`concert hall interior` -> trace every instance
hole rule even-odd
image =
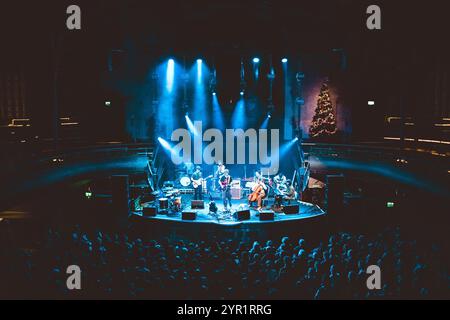
[[[74,7],[66,0],[52,4],[18,1],[10,3],[0,16],[0,33],[4,43],[0,57],[0,298],[11,299],[320,299],[450,299],[449,273],[450,115],[449,50],[438,37],[445,29],[445,10],[426,10],[419,5],[387,0],[369,11],[370,2],[353,0],[319,1],[267,0],[181,1],[95,0],[78,2]],[[83,291],[66,287],[68,265],[81,267]],[[368,266],[378,266],[382,272],[381,285],[368,286]],[[379,8],[382,16],[379,30],[376,13]]]

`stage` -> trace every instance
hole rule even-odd
[[[204,224],[228,226],[266,224],[299,221],[313,218],[325,215],[325,212],[318,206],[310,203],[299,201],[291,202],[291,206],[298,204],[299,212],[287,214],[282,212],[280,207],[272,209],[273,203],[267,206],[260,212],[253,207],[249,207],[245,199],[232,200],[232,208],[228,212],[224,211],[224,207],[220,200],[214,200],[218,210],[215,214],[209,211],[209,205],[210,201],[204,201],[205,207],[201,209],[192,208],[191,205],[185,205],[179,212],[170,212],[159,209],[155,216],[147,216],[141,211],[135,211],[131,213],[131,218],[145,219],[150,221],[154,220],[172,222],[177,222],[191,224]],[[240,220],[236,218],[236,211],[245,211],[247,208],[250,212],[250,219]],[[183,220],[183,212],[192,213],[196,212],[194,220]],[[260,214],[269,214],[269,220],[261,220]],[[273,212],[273,219],[270,218],[271,212]],[[191,203],[187,198],[184,202]]]

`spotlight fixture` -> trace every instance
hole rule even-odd
[[[305,77],[305,74],[302,72],[297,72],[296,74],[296,78],[297,82],[298,82],[302,81]]]
[[[216,70],[213,70],[212,75],[209,86],[213,96],[217,95],[216,94],[217,78],[216,74]]]
[[[368,103],[368,106],[374,106],[375,105],[375,101],[371,100],[370,100],[366,103]]]
[[[243,96],[246,87],[245,74],[244,64],[242,59],[241,60],[240,80],[240,95]]]
[[[261,60],[257,57],[253,58],[253,60],[254,63],[259,63],[260,61]]]
[[[288,61],[288,59],[286,58],[282,58],[281,62],[283,63],[287,63]]]

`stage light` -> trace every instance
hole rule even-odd
[[[261,60],[257,57],[253,58],[253,60],[254,63],[259,63],[260,61]]]
[[[283,63],[287,63],[288,61],[288,59],[286,58],[282,58],[281,62]]]
[[[105,101],[104,104],[106,107],[110,107],[111,106],[111,102],[109,101]]]
[[[189,117],[187,113],[186,113],[185,117],[186,121],[189,131],[195,135],[196,137],[198,134],[198,133],[193,123]]]
[[[244,95],[244,91],[241,91],[240,94],[242,97]]]
[[[202,61],[201,59],[197,59],[197,75],[198,83],[201,83],[202,79]]]
[[[271,112],[268,112],[266,117],[263,122],[260,128],[261,129],[267,129],[269,122],[269,121],[271,117]]]
[[[374,106],[375,105],[375,101],[371,100],[370,100],[367,102],[369,106]]]
[[[211,91],[213,96],[217,94],[216,93],[217,79],[216,70],[214,69],[211,74],[210,84],[209,85],[210,91]]]
[[[171,147],[169,143],[164,139],[160,137],[158,137],[158,140],[161,145],[167,150],[171,151]]]
[[[393,208],[395,205],[395,203],[393,202],[387,202],[386,205],[387,208]]]
[[[174,147],[168,142],[164,139],[160,137],[157,138],[157,139],[166,152],[167,154],[171,155],[173,161],[175,159],[178,161],[182,161],[182,160]]]
[[[171,93],[173,89],[174,77],[175,63],[173,59],[169,59],[167,64],[166,77],[166,87],[168,92]]]

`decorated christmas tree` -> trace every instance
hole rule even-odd
[[[337,130],[336,125],[336,119],[334,114],[332,102],[330,96],[330,91],[327,82],[324,82],[321,87],[317,102],[317,106],[315,110],[315,114],[313,117],[310,129],[309,128],[310,137],[315,138],[324,137],[329,136],[335,134]]]

